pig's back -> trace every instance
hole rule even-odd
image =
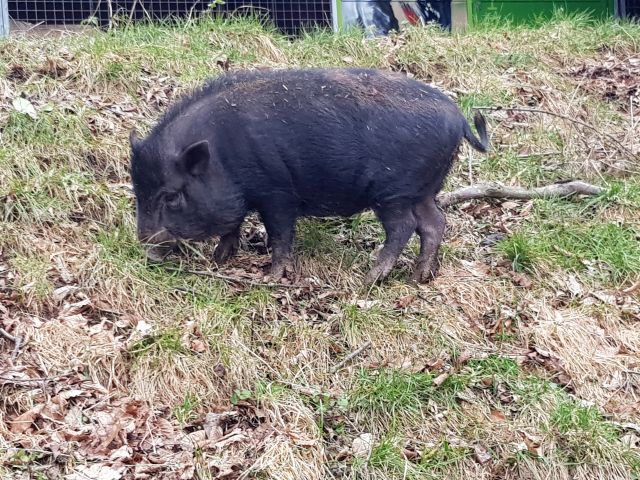
[[[456,106],[441,92],[400,75],[363,69],[345,70],[285,70],[226,76],[213,82],[206,103],[207,119],[198,122],[214,127],[217,152],[239,183],[247,185],[248,196],[256,196],[256,202],[278,193],[295,195],[304,214],[311,215],[349,215],[365,208],[392,201],[411,202],[439,190],[451,164],[452,156],[461,140],[463,119]],[[262,191],[256,191],[255,184],[263,186]]]

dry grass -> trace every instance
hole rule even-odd
[[[0,336],[0,477],[5,478],[52,478],[59,473],[75,478],[268,478],[280,479],[394,478],[636,478],[640,468],[640,347],[638,291],[624,293],[640,276],[640,185],[637,162],[626,151],[640,153],[636,69],[640,61],[640,27],[624,24],[592,24],[581,18],[560,18],[536,28],[490,27],[449,35],[430,27],[383,39],[365,39],[357,32],[335,35],[318,32],[292,42],[249,22],[206,22],[135,28],[51,39],[17,36],[0,45],[0,327],[26,341],[12,363],[13,342]],[[251,219],[242,253],[220,272],[240,282],[182,273],[147,264],[134,236],[133,204],[128,189],[128,130],[148,127],[173,99],[228,65],[232,68],[359,65],[406,71],[449,92],[467,112],[474,106],[519,105],[571,117],[595,127],[596,132],[553,115],[501,111],[488,114],[494,153],[470,160],[466,148],[448,183],[448,188],[484,179],[531,186],[574,177],[607,186],[607,193],[591,200],[469,203],[450,209],[440,275],[432,284],[418,288],[405,284],[417,245],[414,241],[388,283],[369,291],[360,286],[383,232],[370,213],[346,220],[307,220],[300,222],[297,246],[301,286],[279,289],[252,285],[268,262],[261,241],[265,230]],[[212,244],[203,242],[170,259],[174,266],[203,271],[212,269]],[[334,373],[332,367],[368,341],[372,346]],[[21,96],[36,110],[32,118],[15,100]]]

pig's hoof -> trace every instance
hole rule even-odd
[[[291,280],[293,280],[295,275],[295,271],[291,259],[286,261],[280,262],[273,264],[270,270],[269,274],[275,281],[279,281],[284,278]]]
[[[222,265],[228,261],[232,257],[237,253],[238,247],[238,242],[224,241],[220,241],[215,250],[214,251],[214,260],[217,265]]]
[[[415,283],[422,284],[428,283],[434,279],[437,273],[438,267],[437,262],[433,262],[427,263],[419,262],[417,265],[411,278],[411,282]]]
[[[383,281],[389,273],[385,272],[382,268],[375,267],[370,270],[365,277],[364,282],[367,285],[372,286]]]

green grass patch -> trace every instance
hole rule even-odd
[[[40,111],[36,119],[14,111],[10,113],[3,128],[2,135],[3,142],[7,142],[16,146],[30,147],[37,146],[44,146],[48,148],[71,148],[83,145],[90,140],[90,133],[79,115],[63,112],[53,107],[48,111]]]
[[[549,423],[558,430],[558,432],[564,435],[571,434],[577,434],[582,435],[588,438],[601,437],[610,441],[614,441],[618,439],[619,435],[619,430],[610,423],[605,421],[599,410],[591,406],[583,406],[578,404],[574,401],[564,400],[559,403],[553,412]]]
[[[180,424],[185,425],[197,419],[198,415],[198,410],[201,405],[201,401],[198,396],[192,393],[187,393],[184,398],[183,402],[174,408],[173,413],[175,418]]]
[[[387,437],[373,447],[368,461],[369,465],[374,468],[383,470],[390,473],[401,474],[405,469],[406,461],[402,453],[401,448],[396,444],[398,440],[391,437]]]
[[[579,405],[575,400],[561,399],[552,411],[549,426],[557,438],[561,456],[567,463],[572,464],[594,463],[601,462],[603,458],[626,465],[637,472],[640,464],[640,455],[621,442],[622,433],[619,427],[606,420],[596,407]]]
[[[9,260],[9,264],[15,271],[18,276],[14,285],[24,293],[33,295],[38,299],[43,300],[49,296],[53,290],[54,286],[48,275],[52,267],[52,263],[48,258],[38,255],[32,255],[14,254]]]
[[[502,357],[495,355],[491,355],[486,358],[478,360],[470,360],[467,365],[466,368],[472,371],[475,376],[482,377],[486,377],[493,376],[505,381],[510,381],[518,377],[521,372],[520,368],[516,362],[509,358]]]
[[[597,224],[563,223],[549,223],[536,228],[526,228],[500,243],[499,249],[512,261],[515,271],[530,270],[539,263],[551,264],[575,271],[582,272],[592,270],[605,279],[615,284],[622,283],[632,278],[640,272],[640,245],[637,228],[630,225],[620,225],[612,223]]]
[[[421,413],[423,403],[431,397],[434,391],[433,375],[426,373],[411,373],[387,369],[382,369],[372,372],[362,370],[350,395],[350,404],[357,409],[378,416],[385,417],[392,422],[401,417],[415,417]]]
[[[139,357],[145,355],[174,354],[186,354],[187,350],[183,344],[182,339],[182,331],[176,327],[170,327],[159,332],[145,337],[136,342],[130,347],[129,352],[135,357]]]

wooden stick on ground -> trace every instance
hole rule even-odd
[[[485,198],[501,198],[524,199],[559,197],[564,197],[577,194],[592,195],[596,195],[605,192],[603,188],[585,183],[581,181],[569,181],[571,182],[553,184],[532,189],[527,189],[520,187],[510,187],[496,183],[480,184],[474,185],[456,190],[452,192],[446,192],[438,195],[437,200],[441,207],[446,207],[469,200]]]
[[[165,266],[164,269],[172,272],[183,273],[214,278],[226,281],[228,282],[253,286],[269,288],[298,288],[302,286],[298,284],[270,283],[264,283],[247,279],[221,274],[214,271],[203,271],[183,269],[167,266]]]
[[[335,366],[331,369],[331,373],[335,373],[338,371],[353,359],[369,348],[370,348],[372,344],[371,341],[367,341],[357,349],[348,355],[341,361]]]
[[[10,360],[12,366],[14,362],[22,345],[23,340],[22,337],[16,336],[10,334],[4,329],[0,328],[0,336],[1,336],[14,343],[14,348]]]

